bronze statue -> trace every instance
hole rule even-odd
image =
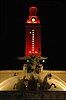
[[[51,88],[51,87],[53,84],[55,89],[56,87],[54,83],[53,83],[50,85],[47,80],[49,78],[50,80],[52,76],[51,72],[50,74],[46,75],[43,81],[43,87],[42,85],[43,90],[47,90]]]

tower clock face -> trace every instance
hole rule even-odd
[[[35,22],[35,18],[32,18],[32,22]]]

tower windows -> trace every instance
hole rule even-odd
[[[29,54],[34,52],[34,29],[31,29],[30,27],[30,32],[28,33],[30,33],[32,37],[31,42],[32,40],[31,51],[29,51]]]
[[[28,52],[31,53],[31,51]]]
[[[34,40],[34,39],[35,38],[31,39]]]
[[[32,44],[34,44],[33,41]]]
[[[32,33],[34,33],[33,31]]]
[[[29,32],[30,34],[32,33],[30,32]]]
[[[37,53],[37,51],[34,52]]]
[[[34,31],[33,29],[32,31]]]

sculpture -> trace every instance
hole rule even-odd
[[[43,90],[47,90],[51,88],[53,84],[54,88],[56,88],[56,87],[54,83],[50,84],[49,84],[47,79],[49,78],[50,80],[52,76],[51,72],[50,74],[49,74],[45,76],[42,84],[43,86],[42,85]]]

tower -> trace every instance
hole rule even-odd
[[[40,56],[41,56],[41,28],[40,21],[37,15],[37,8],[35,7],[30,7],[29,12],[29,16],[26,23],[26,34],[25,47],[25,56],[29,56],[33,54],[33,55]]]
[[[41,26],[40,21],[37,15],[37,13],[38,9],[35,7],[30,7],[29,12],[29,16],[26,22],[25,29],[26,29],[25,40],[25,56],[24,57],[20,57],[17,59],[22,60],[26,60],[26,65],[25,63],[23,67],[24,71],[26,68],[27,70],[30,69],[29,72],[32,70],[34,71],[37,70],[39,71],[41,68],[43,71],[43,65],[39,63],[43,60],[44,63],[46,58],[47,60],[47,57],[42,57],[41,54]]]

